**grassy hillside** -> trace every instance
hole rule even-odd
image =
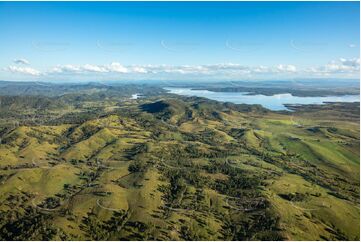
[[[230,240],[359,240],[359,169],[359,104],[335,104],[295,107],[293,112],[281,113],[272,112],[256,106],[225,104],[198,98],[183,98],[167,95],[150,97],[136,100],[112,98],[74,101],[68,97],[57,100],[49,97],[36,99],[39,104],[46,100],[46,107],[40,111],[20,99],[5,99],[14,106],[0,117],[0,239],[6,240]]]

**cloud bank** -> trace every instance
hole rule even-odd
[[[342,74],[355,74],[359,75],[360,69],[360,60],[359,58],[355,58],[349,59],[341,58],[337,61],[332,61],[327,64],[324,66],[319,67],[315,68],[310,68],[306,70],[308,72],[317,74],[321,75]]]
[[[15,73],[22,74],[34,76],[40,76],[41,74],[41,72],[37,70],[30,67],[20,67],[14,66],[10,66],[4,69],[12,73]]]
[[[78,65],[58,65],[42,71],[29,67],[10,66],[4,69],[10,72],[24,75],[39,76],[43,76],[48,78],[57,77],[69,77],[73,75],[78,76],[89,77],[118,78],[134,76],[142,79],[159,77],[163,79],[168,77],[169,79],[193,77],[193,78],[206,77],[210,77],[222,79],[238,79],[246,77],[267,76],[300,76],[304,75],[313,76],[327,76],[334,75],[336,76],[341,74],[358,76],[360,69],[360,58],[345,59],[341,58],[338,60],[332,61],[322,66],[303,68],[299,68],[291,64],[281,64],[274,66],[248,66],[232,63],[226,63],[207,65],[123,65],[118,62],[113,62],[109,64],[101,65],[90,64]]]

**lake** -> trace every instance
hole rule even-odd
[[[237,104],[259,104],[266,108],[276,111],[283,110],[289,110],[283,105],[288,104],[322,104],[326,102],[359,102],[361,96],[357,95],[328,96],[324,97],[302,97],[294,96],[288,93],[280,94],[269,96],[257,94],[258,95],[249,95],[245,92],[214,92],[206,90],[193,90],[190,88],[176,88],[171,87],[167,88],[163,88],[170,93],[175,94],[186,96],[193,96],[202,97],[218,101],[225,102],[231,102]]]

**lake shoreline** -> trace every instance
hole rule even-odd
[[[303,97],[295,96],[290,93],[286,93],[270,95],[257,94],[253,94],[248,92],[216,92],[205,89],[198,89],[181,87],[164,87],[163,89],[169,93],[184,96],[194,96],[206,98],[213,100],[224,102],[231,102],[237,104],[257,104],[261,105],[266,108],[273,111],[293,111],[287,107],[291,107],[297,105],[313,105],[317,104],[320,105],[328,103],[339,102],[359,102],[361,96],[357,95],[350,95],[328,96],[313,96]]]

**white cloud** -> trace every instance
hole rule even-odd
[[[209,74],[210,72],[210,70],[208,66],[204,66],[200,65],[196,66],[184,65],[177,66],[163,65],[159,65],[157,66],[153,66],[143,67],[147,69],[147,68],[153,73],[161,73],[188,74]]]
[[[143,67],[138,66],[134,66],[133,68],[132,66],[132,72],[139,73],[148,73],[148,71]]]
[[[48,72],[51,73],[77,73],[81,71],[81,69],[79,67],[71,65],[66,65],[60,66],[60,65],[53,68]]]
[[[325,65],[321,66],[316,66],[300,69],[294,65],[288,64],[281,64],[274,66],[249,66],[232,63],[223,63],[207,65],[123,65],[118,62],[113,62],[109,64],[101,65],[90,64],[78,65],[60,65],[50,68],[46,71],[42,72],[29,67],[11,66],[5,69],[14,73],[28,74],[36,76],[45,75],[50,78],[55,77],[60,78],[65,74],[67,78],[71,78],[71,75],[81,75],[85,78],[96,78],[111,79],[128,78],[156,79],[159,77],[166,79],[189,78],[203,78],[225,79],[230,78],[237,79],[251,77],[271,77],[277,74],[277,78],[283,75],[286,77],[294,76],[303,77],[301,76],[309,77],[321,75],[335,76],[356,76],[360,70],[360,61],[357,57],[352,59],[341,58],[336,61],[332,61]]]
[[[41,75],[41,72],[35,69],[28,67],[21,67],[13,66],[9,66],[9,67],[5,69],[13,73],[17,73],[30,75],[37,76]]]
[[[278,73],[279,72],[296,72],[297,70],[295,66],[293,65],[287,65],[281,64],[277,66]]]
[[[117,62],[113,62],[108,68],[108,70],[112,72],[123,73],[127,73],[128,71],[128,69],[119,63]]]
[[[262,66],[255,67],[253,70],[254,73],[268,73],[272,72],[271,68],[264,66],[260,65]]]
[[[354,44],[349,44],[349,46],[348,44],[349,48],[355,48],[357,46]]]
[[[261,66],[251,67],[253,66],[244,66],[239,64],[229,63],[219,63],[221,64],[205,65],[194,65],[196,66],[186,65],[173,66],[167,65],[150,65],[142,66],[142,68],[146,70],[146,73],[152,73],[154,74],[161,73],[188,74],[208,75],[221,74],[242,74],[257,73],[261,73],[276,72],[272,68]]]
[[[94,72],[101,72],[103,73],[108,72],[107,68],[101,66],[86,64],[81,68],[85,71]]]
[[[48,70],[48,74],[56,73],[61,74],[59,73],[77,74],[98,73],[107,73],[111,72],[120,73],[127,73],[128,69],[120,64],[121,63],[114,62],[109,65],[97,65],[87,64],[79,66],[75,65],[60,65],[53,68],[49,71]],[[137,69],[136,69],[135,71],[142,71]]]
[[[320,67],[313,67],[306,70],[306,72],[307,72],[326,75],[347,73],[352,74],[359,73],[360,69],[360,59],[358,58],[344,59],[346,58],[341,58],[337,61],[332,61],[325,65]]]
[[[164,73],[168,74],[193,75],[204,75],[227,74],[249,74],[256,73],[254,74],[267,73],[283,73],[294,72],[296,71],[296,67],[292,65],[279,65],[278,67],[274,68],[263,66],[244,66],[239,64],[227,63],[208,65],[175,65],[177,66],[169,65],[137,65],[125,66],[117,62],[113,62],[108,65],[95,65],[87,64],[78,66],[72,65],[66,65],[54,67],[47,73],[63,73],[86,74],[90,72],[100,73],[137,74],[159,74]]]
[[[16,64],[21,64],[28,65],[31,63],[29,61],[23,58],[19,58],[21,59],[15,59],[13,62]]]
[[[280,65],[275,68],[263,66],[256,66],[254,67],[231,63],[224,63],[208,65],[137,65],[125,66],[117,62],[112,62],[111,64],[105,65],[95,65],[91,64],[79,65],[59,65],[43,73],[48,75],[55,74],[59,75],[62,74],[73,74],[84,75],[92,73],[103,74],[135,74],[146,75],[144,74],[153,75],[161,74],[180,75],[203,75],[207,76],[216,75],[233,75],[231,76],[254,74],[281,73],[296,72],[296,67],[292,65]]]

